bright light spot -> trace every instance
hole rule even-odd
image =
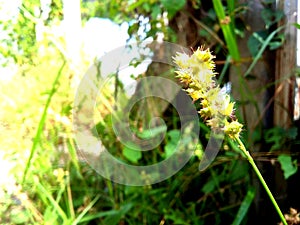
[[[21,3],[21,0],[9,0],[11,1],[5,0],[0,0],[0,21],[5,22],[11,20],[17,15],[19,10],[18,11],[18,7]]]
[[[114,72],[118,72],[119,80],[127,87],[126,91],[128,95],[132,95],[136,86],[136,82],[133,78],[145,72],[148,66],[151,62],[149,58],[135,67],[127,64],[132,60],[139,60],[142,54],[146,56],[151,56],[151,52],[147,48],[143,49],[139,49],[135,48],[126,50],[122,48],[133,41],[129,40],[129,36],[127,32],[128,28],[128,24],[124,22],[120,25],[117,24],[108,19],[98,18],[91,18],[85,25],[82,30],[83,40],[83,50],[91,59],[96,58],[101,60],[101,73],[103,77]],[[143,32],[139,35],[145,35]]]
[[[87,21],[83,29],[84,51],[92,57],[97,57],[101,56],[110,51],[118,47],[126,45],[126,41],[129,37],[127,33],[128,25],[127,23],[124,23],[120,26],[114,23],[108,19],[96,18],[92,18],[88,21]]]
[[[12,80],[13,76],[17,73],[18,69],[16,65],[12,64],[8,64],[10,65],[4,67],[0,67],[0,81],[3,82],[7,82],[11,80]]]

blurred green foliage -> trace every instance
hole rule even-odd
[[[18,73],[9,81],[0,82],[1,95],[0,130],[1,128],[0,149],[6,153],[5,159],[16,165],[11,172],[15,178],[15,182],[4,185],[0,198],[0,224],[101,224],[105,225],[122,224],[212,224],[245,224],[251,219],[248,215],[255,194],[253,188],[248,164],[240,155],[235,144],[226,139],[223,144],[222,151],[209,169],[203,172],[198,171],[199,158],[209,138],[209,130],[203,122],[199,121],[201,142],[198,146],[195,155],[185,167],[174,176],[160,183],[142,187],[133,187],[116,184],[99,176],[81,157],[74,142],[72,130],[72,111],[76,73],[62,51],[66,44],[61,36],[55,39],[47,33],[39,43],[36,39],[36,26],[40,22],[49,28],[60,24],[63,18],[63,0],[51,0],[49,13],[45,17],[39,0],[22,1],[17,17],[8,21],[1,21],[2,29],[9,35],[1,40],[0,53],[5,60],[13,59],[18,68]],[[128,33],[130,37],[139,41],[151,37],[155,39],[160,32],[164,34],[164,41],[178,41],[177,34],[169,25],[167,21],[176,20],[179,12],[190,14],[184,9],[188,3],[196,12],[188,18],[204,28],[198,31],[205,46],[211,46],[217,54],[222,53],[228,59],[241,60],[236,44],[237,38],[244,38],[244,33],[247,27],[241,16],[249,9],[247,4],[240,4],[236,1],[215,1],[211,2],[196,0],[181,0],[176,2],[168,0],[140,0],[134,1],[104,0],[102,1],[82,1],[81,6],[83,24],[91,17],[108,18],[119,24],[125,22],[129,24]],[[163,144],[153,153],[145,154],[120,145],[112,129],[109,112],[102,112],[103,119],[96,126],[97,133],[107,148],[119,159],[132,164],[144,163],[148,164],[168,158],[172,154],[178,138],[177,114],[170,109],[164,117],[169,126]],[[255,33],[247,40],[250,51],[257,61],[268,46],[271,51],[280,47],[284,40],[283,36],[271,29],[283,16],[282,12],[270,9],[270,1],[264,1],[265,7],[261,14],[267,29]],[[284,131],[279,128],[273,128],[264,132],[258,131],[254,141],[269,143],[271,150],[277,151],[296,140],[297,130]],[[281,155],[278,159],[287,178],[297,171],[295,161],[292,156]],[[146,138],[154,134],[144,129],[139,135]],[[89,63],[82,59],[81,71],[85,71]],[[220,21],[230,16],[231,23],[225,24]],[[110,92],[105,96],[109,102],[113,97],[114,93]],[[242,136],[245,140],[252,135],[244,131]],[[200,19],[196,13],[203,12]],[[228,66],[232,60],[227,60]],[[157,129],[157,134],[163,131]]]

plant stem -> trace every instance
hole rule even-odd
[[[260,181],[267,193],[271,201],[280,217],[284,225],[288,225],[277,203],[264,179],[250,154],[246,149],[243,143],[238,136],[235,139],[238,143],[241,150],[242,150],[246,157],[249,162],[253,168]]]

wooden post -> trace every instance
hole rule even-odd
[[[276,85],[275,85],[274,108],[274,125],[282,127],[287,128],[291,126],[293,121],[294,105],[295,79],[296,57],[297,35],[297,29],[292,24],[297,22],[297,0],[279,0],[278,3],[277,8],[285,13],[284,20],[280,21],[279,26],[287,24],[286,28],[284,29],[285,41],[284,45],[278,50],[276,54],[275,77]]]
[[[283,32],[285,37],[285,41],[282,47],[276,51],[275,74],[275,82],[274,105],[274,126],[277,126],[285,128],[289,128],[292,126],[294,117],[295,91],[295,86],[296,82],[295,77],[296,60],[297,38],[297,29],[292,24],[297,22],[297,0],[277,0],[277,9],[283,11],[285,16],[279,23],[277,27],[286,26]],[[274,174],[275,184],[273,189],[279,199],[284,201],[278,201],[282,208],[291,207],[284,204],[287,203],[283,200],[287,198],[287,183],[282,174],[282,171],[279,164],[276,164]],[[284,150],[291,150],[289,149],[281,149]]]

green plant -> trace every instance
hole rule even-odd
[[[245,147],[240,138],[240,134],[242,130],[242,125],[237,120],[234,115],[234,102],[230,102],[230,97],[226,94],[222,93],[219,87],[216,83],[214,79],[216,73],[214,71],[215,65],[213,60],[214,56],[210,53],[209,49],[205,50],[203,48],[199,48],[190,56],[184,53],[178,53],[174,59],[179,68],[176,72],[179,79],[187,86],[186,91],[192,98],[197,103],[201,105],[201,109],[199,112],[200,116],[206,121],[207,125],[217,132],[224,132],[227,136],[238,144],[239,148],[251,165],[253,169],[267,193],[271,201],[279,215],[283,223],[287,225],[287,223],[277,203],[249,152]]]
[[[53,0],[49,7],[50,13],[48,19],[44,20],[40,16],[48,11],[40,7],[40,1],[30,0],[21,5],[18,20],[3,24],[7,27],[8,39],[2,40],[4,44],[0,51],[8,60],[11,56],[18,65],[21,71],[10,84],[0,82],[1,90],[1,150],[5,151],[9,159],[19,162],[13,172],[17,179],[18,190],[11,193],[9,189],[1,194],[0,223],[7,224],[156,224],[222,224],[231,220],[235,224],[247,224],[247,213],[255,195],[249,174],[250,166],[242,155],[237,140],[226,137],[220,153],[209,169],[197,174],[198,158],[203,156],[203,148],[209,137],[209,125],[200,121],[201,131],[201,142],[197,148],[195,155],[186,166],[173,177],[161,183],[144,187],[126,187],[102,178],[80,159],[76,158],[76,150],[69,123],[61,123],[65,119],[70,122],[73,97],[70,94],[70,74],[66,65],[57,81],[53,83],[55,77],[66,60],[61,58],[58,52],[53,52],[51,48],[54,43],[46,41],[41,49],[35,39],[35,35],[37,22],[42,22],[49,30],[52,25],[59,25],[63,16],[61,0]],[[246,89],[247,79],[255,79],[255,68],[263,58],[265,51],[274,49],[283,43],[282,27],[276,28],[276,23],[282,18],[282,13],[270,8],[274,0],[260,1],[264,9],[261,16],[265,22],[265,29],[253,33],[248,40],[248,46],[252,57],[243,58],[242,48],[238,49],[239,38],[245,39],[246,34],[255,30],[243,18],[244,13],[251,9],[251,4],[230,0],[221,1],[181,0],[176,6],[172,0],[155,1],[151,0],[123,1],[113,1],[104,0],[95,2],[87,1],[81,3],[83,21],[95,16],[109,18],[119,24],[128,21],[128,35],[139,40],[151,37],[155,39],[158,34],[164,33],[164,40],[175,42],[181,45],[194,47],[203,42],[218,54],[219,83],[227,82],[229,68],[237,69],[241,79],[242,89]],[[110,151],[120,160],[136,165],[156,163],[167,158],[173,153],[178,137],[178,117],[169,111],[162,116],[168,127],[165,140],[159,148],[147,153],[124,148],[119,142],[113,131],[111,122],[107,119],[111,115],[98,119],[101,123],[97,128],[100,138]],[[284,135],[289,133],[276,128],[267,130],[264,141],[263,129],[258,127],[260,139],[256,139],[258,144],[266,142],[275,150],[280,150],[289,145],[292,136]],[[296,171],[294,156],[276,152],[286,178]],[[216,116],[214,107],[208,105],[201,115],[215,114],[211,123],[227,119],[228,124],[234,125],[232,117]],[[146,139],[156,134],[146,129],[139,130],[141,125],[132,128],[140,137]],[[248,97],[236,102],[240,106],[247,105],[246,100],[250,98],[250,104],[257,104],[258,100],[249,97],[249,93],[245,93]],[[250,62],[247,72],[239,71],[239,66]],[[103,94],[100,100],[110,103],[114,96],[107,97]],[[241,133],[240,140],[247,140],[247,131]],[[261,88],[264,90],[280,81],[277,80]],[[228,108],[229,113],[233,104],[225,97]],[[53,54],[40,58],[39,51]],[[62,148],[66,155],[71,155],[62,162]],[[133,112],[132,121],[137,121],[138,112]],[[120,88],[114,92],[120,93],[124,90]],[[246,126],[247,121],[245,117],[242,125]],[[250,90],[251,94],[256,95],[255,90]],[[212,91],[210,97],[218,95]],[[105,115],[105,109],[98,110]],[[226,131],[232,133],[232,127]],[[187,33],[189,38],[184,38]],[[197,99],[196,104],[201,104]],[[247,146],[252,146],[249,141]]]

